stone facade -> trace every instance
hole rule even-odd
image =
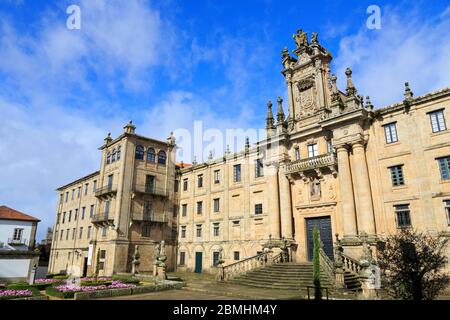
[[[256,255],[269,242],[276,243],[283,238],[289,245],[292,260],[299,262],[311,259],[311,229],[318,225],[326,254],[333,258],[334,235],[339,233],[344,254],[359,260],[364,238],[374,247],[376,241],[405,227],[445,236],[450,235],[450,132],[445,123],[450,117],[450,87],[415,98],[409,86],[405,84],[404,101],[382,108],[374,108],[369,99],[359,95],[349,68],[345,72],[346,88],[342,91],[337,88],[336,77],[330,73],[331,54],[320,44],[316,32],[310,40],[300,29],[294,36],[297,46],[292,57],[287,48],[282,51],[283,75],[286,81],[288,101],[285,108],[281,98],[277,98],[276,115],[272,109],[272,102],[268,102],[266,125],[267,138],[251,147],[247,141],[244,151],[236,153],[225,152],[223,157],[176,168],[174,161],[174,141],[162,142],[136,135],[132,125],[125,126],[125,134],[114,140],[108,138],[101,148],[103,157],[100,171],[58,189],[62,197],[97,179],[98,187],[106,186],[107,176],[114,174],[118,191],[96,194],[90,189],[87,195],[68,202],[62,201],[58,207],[57,214],[95,205],[95,215],[101,214],[106,200],[110,199],[113,216],[100,224],[89,218],[70,222],[68,226],[56,222],[51,268],[53,272],[67,269],[67,253],[81,250],[82,258],[87,256],[89,244],[93,245],[93,261],[98,248],[107,251],[103,273],[130,272],[134,245],[139,245],[141,270],[151,270],[153,244],[164,239],[169,244],[168,261],[169,270],[176,264],[177,269],[197,272],[210,271],[221,255],[225,265]],[[153,221],[150,239],[143,239],[141,224],[133,220],[133,212],[142,213],[143,197],[134,186],[144,184],[145,175],[152,173],[163,186],[167,196],[151,196],[152,208],[170,217],[168,224]],[[161,166],[136,160],[137,145],[144,145],[145,152],[152,146],[167,153],[167,165]],[[94,225],[92,239],[59,240],[58,230],[77,228],[83,224],[84,228]],[[106,166],[107,152],[122,145],[122,159]],[[107,236],[100,235],[102,226],[108,226]]]

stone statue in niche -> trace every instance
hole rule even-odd
[[[311,183],[311,197],[314,198],[320,198],[321,194],[321,184],[320,180],[316,177],[314,177]]]

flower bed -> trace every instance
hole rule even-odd
[[[50,287],[46,287],[46,293],[50,295],[66,299],[69,298],[73,298],[75,293],[80,292],[91,292],[112,289],[117,289],[132,288],[136,286],[132,284],[126,284],[119,281],[112,281],[111,285],[107,285],[83,286],[62,285]]]
[[[14,299],[21,298],[30,297],[39,295],[39,291],[36,291],[31,289],[21,290],[16,290],[9,289],[5,290],[0,290],[0,300]]]

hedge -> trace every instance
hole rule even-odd
[[[22,290],[31,289],[44,290],[49,286],[62,284],[60,283],[36,283],[31,285],[27,283],[14,283],[7,285],[7,289],[16,290]]]
[[[100,281],[90,280],[88,281],[81,281],[80,284],[82,286],[96,286],[105,285],[107,286],[112,284],[112,280],[106,280]]]
[[[64,299],[72,299],[74,296],[75,292],[62,292],[58,291],[55,287],[51,286],[50,286],[45,289],[46,294],[56,297]]]
[[[112,278],[112,280],[117,280],[127,284],[133,284],[138,285],[140,282],[141,281],[137,278],[132,276],[122,275],[113,275]]]

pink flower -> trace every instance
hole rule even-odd
[[[33,294],[31,290],[0,290],[0,296],[32,296]]]

